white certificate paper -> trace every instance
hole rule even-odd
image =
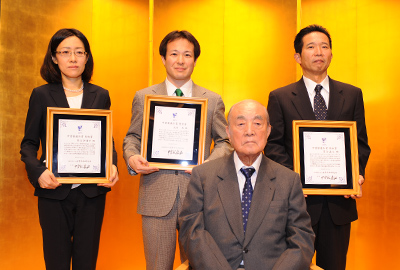
[[[347,183],[345,147],[345,136],[343,132],[303,132],[304,144],[304,162],[305,184],[311,184],[346,185]]]
[[[151,157],[156,158],[182,160],[193,160],[194,137],[194,133],[196,114],[196,109],[192,108],[179,108],[173,107],[155,106],[153,135],[152,142],[152,150]]]
[[[101,173],[101,121],[91,120],[79,120],[63,119],[59,121],[58,144],[58,173]]]

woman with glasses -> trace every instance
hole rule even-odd
[[[72,260],[72,269],[76,270],[83,269],[95,269],[96,265],[100,235],[104,212],[106,194],[118,180],[117,163],[117,156],[114,148],[113,155],[113,163],[111,171],[110,183],[102,184],[60,184],[52,173],[48,169],[45,164],[46,148],[46,129],[47,107],[102,109],[109,109],[111,104],[108,91],[98,86],[89,83],[93,73],[93,58],[88,41],[82,33],[75,29],[61,29],[54,34],[50,41],[40,72],[42,77],[48,83],[34,89],[29,100],[29,107],[26,119],[25,134],[21,144],[21,159],[25,164],[29,180],[35,189],[35,194],[38,198],[39,219],[42,230],[44,256],[46,269],[63,270],[69,270]],[[41,143],[41,157],[38,161],[37,155]]]

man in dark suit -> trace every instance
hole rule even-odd
[[[275,161],[293,170],[292,120],[321,120],[356,121],[357,125],[360,176],[358,181],[361,186],[364,182],[365,169],[370,152],[367,136],[365,123],[363,97],[360,89],[350,85],[333,80],[326,74],[332,58],[332,44],[330,35],[325,28],[317,25],[311,25],[299,31],[294,42],[296,62],[300,64],[304,77],[297,82],[270,92],[268,104],[268,109],[271,119],[272,131],[265,149],[265,155]],[[317,254],[316,264],[324,269],[345,269],[347,252],[349,243],[351,222],[358,218],[355,199],[361,197],[352,195],[350,199],[349,196],[310,196],[306,197],[307,209],[311,217],[313,229],[316,235],[315,249]]]
[[[145,95],[160,95],[194,97],[208,98],[204,155],[206,160],[212,160],[227,154],[231,151],[226,132],[225,107],[220,95],[194,84],[190,78],[200,53],[200,45],[193,35],[186,31],[173,31],[164,38],[160,45],[160,54],[167,73],[167,79],[161,83],[136,92],[132,105],[132,113],[131,124],[124,141],[124,157],[131,175],[141,173],[137,211],[142,215],[142,225],[146,264],[146,269],[156,269],[165,270],[172,269],[175,255],[176,239],[176,232],[178,228],[178,217],[186,191],[191,171],[160,170],[152,166],[141,156],[141,144],[142,124]],[[181,261],[186,260],[185,254],[181,251]],[[211,154],[209,150],[214,140],[214,147]]]
[[[314,238],[298,174],[265,157],[262,153],[271,129],[266,108],[257,101],[245,100],[234,105],[229,112],[227,132],[231,143],[235,150],[232,154],[194,168],[179,221],[181,230],[179,238],[187,254],[191,266],[195,269],[244,269],[248,270],[257,269],[308,269],[314,252],[313,244]]]

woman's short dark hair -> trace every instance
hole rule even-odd
[[[198,42],[194,36],[189,32],[184,30],[180,31],[173,31],[166,35],[160,44],[159,51],[160,55],[166,58],[167,47],[168,43],[169,43],[177,39],[181,39],[182,38],[187,40],[194,45],[194,60],[196,61],[200,54],[201,50],[200,51],[200,46]]]
[[[47,51],[45,56],[44,61],[41,67],[40,73],[43,79],[49,83],[61,83],[62,81],[61,72],[57,64],[53,63],[52,57],[56,57],[56,50],[60,43],[65,39],[72,36],[76,36],[81,40],[84,45],[85,50],[87,54],[88,59],[84,70],[82,74],[82,80],[86,82],[90,81],[93,74],[93,69],[94,65],[93,58],[91,52],[89,43],[87,39],[79,30],[75,29],[60,29],[54,34],[49,43]]]
[[[332,41],[329,32],[323,27],[319,25],[313,24],[315,25],[310,25],[306,27],[299,31],[295,38],[294,43],[295,52],[301,54],[304,43],[303,45],[303,37],[308,34],[314,32],[320,32],[324,34],[328,37],[329,41],[330,48],[332,48]]]

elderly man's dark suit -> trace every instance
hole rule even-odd
[[[294,120],[316,120],[307,90],[302,78],[299,81],[271,92],[269,97],[268,108],[272,129],[265,150],[265,155],[275,161],[293,170],[292,122]],[[329,103],[328,107],[327,120],[344,121],[356,121],[359,152],[359,164],[360,174],[364,175],[367,162],[370,152],[366,130],[364,112],[362,90],[351,85],[339,82],[329,78]],[[348,224],[358,218],[355,199],[347,199],[342,196],[325,196],[326,200],[333,223],[337,225],[341,225]],[[319,220],[324,200],[324,196],[309,196],[306,198],[307,206],[307,210],[310,214],[313,227]]]
[[[191,266],[197,270],[219,269],[220,270],[237,269],[243,259],[246,270],[273,269],[308,269],[314,252],[313,244],[314,236],[306,209],[305,202],[298,174],[263,156],[258,172],[245,234],[243,229],[242,210],[237,175],[234,163],[233,154],[222,158],[208,162],[193,169],[192,176],[179,220],[181,230],[179,238],[187,254]]]

